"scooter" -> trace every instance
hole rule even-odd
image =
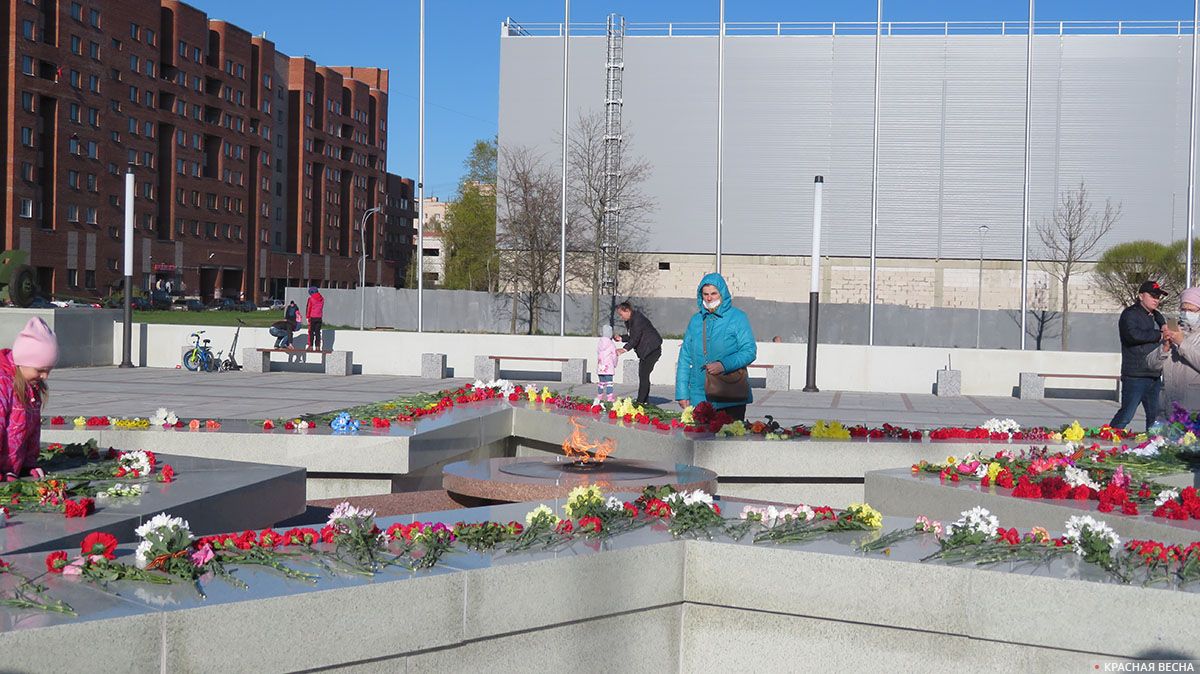
[[[244,321],[237,319],[238,327],[236,328],[234,338],[225,358],[220,362],[219,371],[239,371],[243,369],[241,365],[237,363],[235,357],[237,345],[241,327],[245,325]]]

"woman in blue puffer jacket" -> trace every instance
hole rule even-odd
[[[756,358],[756,344],[748,318],[744,312],[732,305],[732,298],[725,281],[719,273],[709,273],[702,278],[697,290],[698,313],[691,318],[687,327],[677,362],[675,398],[680,406],[695,405],[706,401],[705,388],[706,371],[716,375],[749,366]],[[730,402],[710,402],[714,408],[723,410],[735,419],[745,419],[746,405],[753,400],[749,392],[745,400]],[[707,339],[707,354],[704,348]]]

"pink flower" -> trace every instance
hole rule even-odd
[[[215,556],[211,547],[207,542],[205,544],[192,553],[191,552],[190,558],[193,564],[197,567],[203,567],[213,560]]]
[[[1123,465],[1120,465],[1114,473],[1111,479],[1111,484],[1121,488],[1128,488],[1130,482],[1130,478],[1129,474],[1125,473]]]

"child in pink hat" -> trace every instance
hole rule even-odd
[[[6,481],[12,481],[24,474],[29,474],[38,479],[44,477],[44,471],[35,467],[40,447],[41,408],[46,391],[46,380],[58,361],[58,346],[56,336],[43,320],[35,317],[30,319],[14,341],[12,348],[0,350],[0,473]]]

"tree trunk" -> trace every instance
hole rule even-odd
[[[510,334],[515,335],[516,333],[516,317],[518,310],[518,294],[514,291],[512,299],[512,305],[510,315]]]
[[[593,336],[598,336],[600,319],[599,312],[600,290],[600,272],[599,274],[600,264],[594,265],[595,274],[593,274],[592,293],[592,319],[591,324]]]
[[[1062,320],[1061,331],[1061,350],[1064,352],[1068,351],[1069,339],[1069,311],[1068,307],[1069,303],[1069,285],[1070,271],[1063,273],[1062,282],[1061,311]]]

